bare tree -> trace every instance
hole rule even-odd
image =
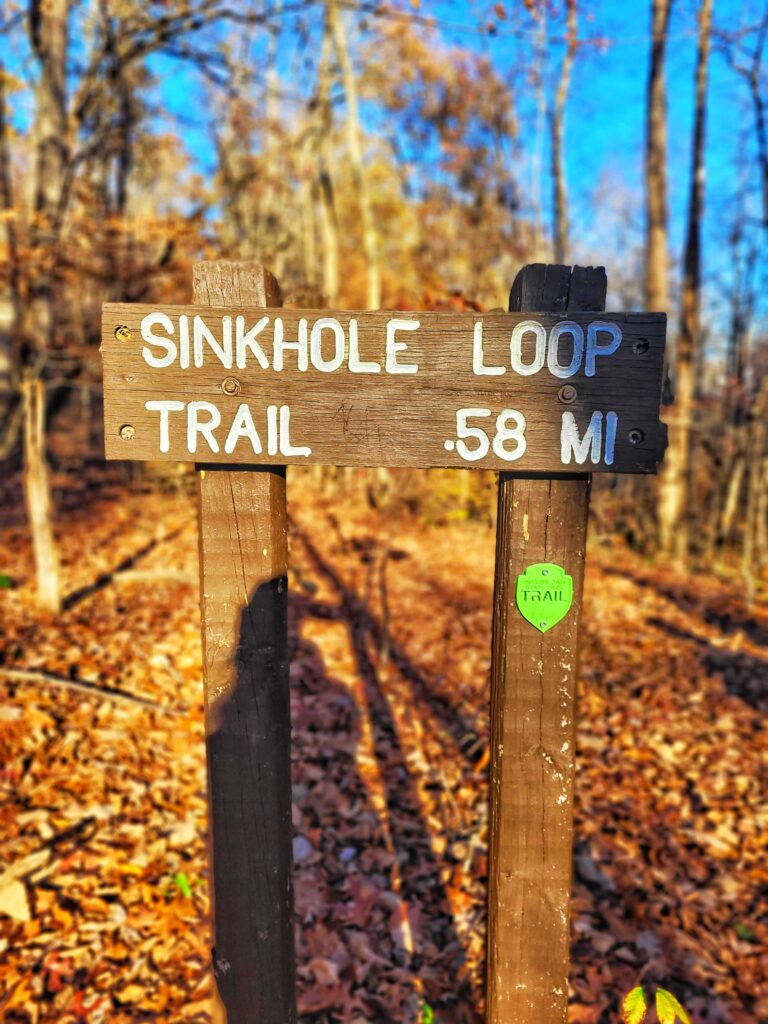
[[[334,44],[337,59],[339,64],[346,102],[346,137],[351,169],[360,209],[363,251],[365,255],[367,276],[366,305],[372,309],[380,309],[382,290],[378,232],[375,224],[368,175],[364,162],[358,100],[357,82],[350,55],[346,31],[337,0],[327,0],[326,16]]]
[[[651,55],[647,89],[646,122],[645,170],[647,219],[646,230],[646,257],[645,300],[647,310],[664,311],[668,306],[668,231],[666,149],[667,132],[665,71],[666,51],[670,15],[673,0],[651,0],[652,18],[652,32]]]
[[[551,147],[553,203],[554,243],[554,259],[556,264],[565,264],[569,262],[570,243],[569,238],[569,220],[563,156],[564,114],[570,83],[573,62],[577,44],[576,0],[567,0],[567,43],[562,62],[551,115]]]
[[[331,61],[333,25],[329,8],[326,15],[318,78],[317,113],[317,148],[319,168],[320,227],[321,231],[323,262],[322,284],[324,296],[329,305],[333,305],[338,297],[340,283],[339,244],[339,231],[332,168],[332,150],[333,114],[331,103],[331,88],[332,74]]]
[[[670,443],[661,480],[660,505],[661,538],[663,549],[683,561],[687,558],[689,543],[689,524],[687,514],[691,465],[691,434],[695,400],[696,364],[701,345],[700,330],[701,266],[701,225],[704,201],[704,153],[708,73],[711,27],[712,0],[702,0],[699,12],[699,25],[695,80],[695,104],[686,237],[683,261],[680,332],[675,353],[676,408],[671,423]]]
[[[763,62],[768,36],[768,9],[756,25],[736,32],[718,30],[718,39],[729,63],[745,82],[748,88],[753,113],[761,187],[763,227],[768,231],[768,82],[765,77]]]
[[[654,311],[666,311],[669,303],[668,276],[668,236],[666,126],[667,121],[665,75],[666,49],[672,0],[651,0],[652,35],[646,106],[645,177],[646,199],[646,236],[644,297],[646,308]],[[675,513],[674,508],[667,505],[668,494],[662,488],[659,500],[658,515],[661,546],[668,551],[672,543]]]
[[[20,354],[19,362],[25,366],[23,433],[25,458],[24,493],[34,550],[38,598],[43,607],[56,614],[60,608],[59,561],[54,538],[45,443],[45,390],[39,378],[53,331],[56,296],[56,256],[64,208],[64,194],[69,155],[66,77],[66,59],[68,40],[69,0],[32,0],[28,14],[29,37],[39,68],[35,91],[33,192],[33,214],[30,243],[34,271],[24,318],[23,337],[29,344],[30,354]]]

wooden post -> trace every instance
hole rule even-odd
[[[499,487],[491,694],[491,782],[488,945],[488,1024],[561,1024],[567,1017],[569,956],[569,910],[572,876],[572,806],[573,802],[576,668],[590,487],[589,475],[538,477],[501,473]],[[533,264],[517,275],[510,296],[510,311],[566,312],[605,309],[606,277],[604,269]],[[528,565],[555,562],[573,577],[574,597],[570,613],[549,632],[539,633],[515,609],[516,578]]]
[[[287,528],[285,470],[281,467],[220,467],[200,467],[200,559],[209,791],[209,827],[212,871],[213,961],[215,984],[213,1020],[218,1024],[292,1024],[296,1021],[291,860],[290,706],[287,648]],[[200,262],[194,266],[194,302],[209,305],[279,306],[283,303],[275,277],[256,263]],[[222,392],[232,395],[240,389],[236,371],[222,373]]]

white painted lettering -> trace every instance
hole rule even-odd
[[[219,445],[213,432],[221,424],[221,414],[218,408],[212,403],[205,401],[193,401],[187,405],[187,450],[193,454],[197,452],[197,439],[199,434],[204,437],[211,451],[218,453]],[[209,420],[200,422],[200,414],[207,414]]]
[[[457,410],[457,424],[456,431],[458,439],[455,443],[455,448],[460,457],[467,461],[477,461],[487,455],[490,447],[490,442],[486,432],[482,428],[469,425],[468,421],[470,417],[491,417],[491,409],[479,407],[476,408],[465,408]],[[466,438],[474,438],[477,442],[477,447],[469,448],[466,443]]]
[[[306,318],[300,318],[298,325],[298,336],[297,341],[285,340],[283,319],[279,316],[274,322],[273,357],[273,367],[275,371],[281,372],[284,366],[283,355],[285,350],[295,350],[297,354],[297,364],[299,372],[306,372],[308,368],[308,323]]]
[[[414,331],[419,329],[421,321],[395,318],[388,321],[386,328],[386,372],[392,374],[417,374],[419,367],[414,363],[397,363],[397,353],[407,350],[407,343],[397,340],[395,336],[398,331]]]
[[[293,446],[290,441],[290,408],[286,405],[282,405],[279,411],[280,433],[279,444],[280,454],[287,457],[294,456],[302,456],[307,457],[312,454],[311,448],[304,446]]]
[[[378,362],[370,361],[361,361],[359,353],[358,322],[356,318],[351,318],[349,322],[349,368],[352,373],[372,373],[377,374],[381,372],[381,366]]]
[[[275,456],[278,452],[278,445],[279,441],[278,430],[277,406],[271,405],[267,407],[267,451],[270,456]]]
[[[473,347],[473,373],[476,375],[483,375],[492,376],[504,374],[507,370],[502,366],[486,366],[484,362],[483,339],[483,323],[481,319],[474,324]]]
[[[589,324],[587,334],[585,372],[587,376],[594,376],[596,371],[596,357],[612,355],[618,348],[622,339],[622,333],[619,327],[614,323],[606,322],[597,320]],[[610,335],[610,341],[605,345],[599,345],[598,340],[599,333],[606,333]]]
[[[591,452],[591,461],[594,465],[600,462],[602,443],[602,433],[603,414],[599,410],[593,413],[588,427],[583,437],[579,436],[579,430],[574,415],[571,411],[565,411],[562,416],[561,439],[561,462],[569,465],[573,457],[578,464],[584,464]]]
[[[523,413],[517,410],[505,409],[498,415],[496,422],[496,433],[493,440],[492,447],[494,454],[506,461],[515,461],[523,456],[526,450],[527,442],[525,437],[526,419]],[[510,450],[505,447],[505,441],[515,441],[515,448]],[[513,426],[508,425],[511,419]]]
[[[235,321],[235,340],[236,364],[239,369],[244,369],[247,364],[247,352],[251,353],[263,369],[269,369],[269,362],[267,357],[260,345],[256,340],[257,335],[269,324],[269,317],[265,316],[259,319],[256,324],[245,332],[245,317],[239,314]]]
[[[182,314],[179,318],[179,339],[180,367],[183,369],[188,369],[190,365],[190,346],[189,319],[187,315]]]
[[[222,339],[221,344],[200,315],[195,315],[193,322],[194,365],[199,368],[204,365],[204,344],[208,345],[225,368],[231,369],[233,365],[232,322],[230,315],[222,317]]]
[[[160,413],[159,432],[159,445],[161,453],[167,453],[170,448],[169,423],[169,412],[180,411],[184,410],[184,403],[179,401],[167,400],[152,400],[145,403],[145,410],[152,412],[156,411]]]
[[[262,445],[254,423],[252,413],[247,403],[241,403],[236,412],[226,439],[224,449],[227,454],[232,454],[240,438],[246,438],[250,441],[254,454],[262,454]]]
[[[321,372],[332,372],[338,369],[344,361],[345,349],[345,336],[343,328],[337,319],[329,317],[319,319],[313,324],[310,337],[310,350],[312,365]],[[333,332],[334,340],[334,355],[330,360],[323,359],[322,348],[322,335],[324,330],[329,330]]]
[[[172,364],[177,357],[177,348],[175,343],[168,338],[160,337],[154,334],[152,329],[156,326],[161,327],[171,336],[174,332],[174,327],[170,317],[160,311],[145,315],[141,322],[141,336],[146,344],[142,349],[142,353],[145,363],[155,368],[163,368]],[[147,345],[156,346],[166,353],[161,356],[155,354]]]
[[[584,333],[582,328],[573,321],[564,321],[558,324],[550,331],[547,357],[548,367],[553,375],[562,379],[572,376],[577,372],[581,363],[584,351]],[[564,367],[559,361],[559,342],[562,334],[571,334],[573,341],[573,351],[570,363]]]
[[[531,320],[527,320],[517,324],[512,333],[510,347],[512,368],[515,373],[525,376],[533,375],[541,370],[544,364],[546,356],[546,331],[540,323]],[[533,361],[527,364],[523,362],[522,353],[522,346],[523,338],[528,333],[533,333],[535,337],[535,353]]]
[[[606,424],[605,453],[604,460],[607,465],[612,465],[614,460],[616,433],[617,435],[617,427],[618,417],[616,411],[609,411],[605,416]]]

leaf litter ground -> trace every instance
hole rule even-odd
[[[0,1019],[10,1022],[201,1022],[209,1020],[205,777],[194,502],[184,493],[163,494],[113,485],[88,500],[63,500],[60,530],[67,598],[59,619],[42,617],[34,608],[31,555],[25,528],[11,508],[0,538],[0,691]],[[489,643],[494,541],[488,526],[388,515],[351,496],[324,497],[299,473],[291,474],[291,676],[294,737],[294,856],[300,1017],[307,1024],[417,1021],[426,1002],[440,1024],[482,1021],[487,823],[487,754]],[[580,676],[570,1018],[586,1024],[618,1020],[620,999],[638,982],[673,990],[696,1021],[768,1022],[768,835],[766,711],[768,707],[768,607],[747,604],[734,585],[647,565],[620,547],[596,546],[590,552]]]

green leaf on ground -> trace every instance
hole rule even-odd
[[[690,1018],[685,1010],[675,996],[663,988],[658,988],[656,994],[656,1009],[660,1024],[675,1024],[675,1020],[678,1019],[684,1024],[691,1024]]]
[[[177,888],[184,898],[192,898],[192,889],[189,877],[185,872],[179,872],[174,876],[174,881]]]
[[[647,1011],[647,1004],[644,989],[640,986],[635,986],[626,996],[623,1001],[622,1008],[622,1017],[624,1024],[642,1024],[645,1018]]]

